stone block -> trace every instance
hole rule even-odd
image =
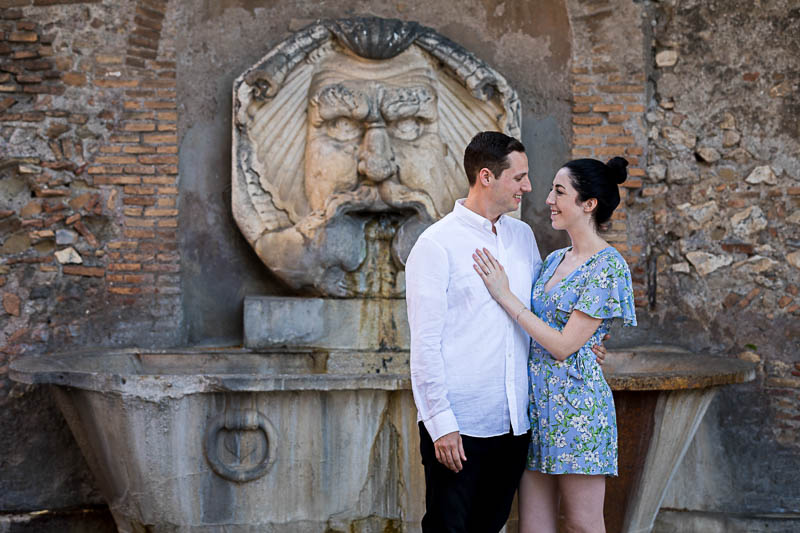
[[[0,252],[4,255],[13,255],[24,251],[28,249],[31,243],[30,238],[27,234],[19,233],[18,234],[12,235],[4,240],[2,247],[0,247]]]
[[[705,276],[717,270],[722,267],[729,265],[732,261],[732,257],[725,255],[714,255],[706,252],[694,251],[686,254],[687,259],[695,268],[701,276]]]
[[[690,272],[690,267],[688,263],[686,262],[678,262],[680,263],[675,263],[671,265],[671,269],[673,272],[677,272],[687,274],[691,273]]]
[[[696,224],[696,229],[705,225],[715,218],[719,213],[718,205],[715,201],[711,200],[700,205],[683,204],[677,207],[678,209],[690,217]]]
[[[665,126],[662,130],[662,135],[671,142],[676,145],[682,146],[691,149],[695,146],[697,138],[694,133],[688,132],[672,126]]]
[[[666,177],[668,183],[683,183],[697,180],[697,173],[694,167],[689,165],[688,163],[680,159],[674,159],[669,162]]]
[[[720,159],[720,155],[718,151],[712,147],[708,147],[704,146],[697,149],[697,155],[704,161],[708,163],[714,163]]]
[[[83,262],[81,257],[74,248],[70,247],[65,248],[65,249],[55,252],[55,256],[58,262],[62,264],[82,264]]]
[[[244,345],[251,349],[285,346],[294,346],[330,349],[372,350],[408,350],[410,345],[405,299],[337,299],[270,297],[246,297],[244,304]]]
[[[800,250],[787,254],[786,258],[788,263],[794,267],[800,270]]]
[[[677,62],[678,58],[677,52],[673,50],[664,50],[657,53],[655,58],[657,66],[661,68],[674,66]]]
[[[725,112],[721,121],[720,126],[721,129],[732,130],[736,128],[736,120],[734,116],[729,112]]]
[[[736,263],[733,267],[742,271],[755,274],[759,274],[769,270],[778,265],[778,263],[771,259],[760,255],[756,255],[747,259],[747,260]]]
[[[659,163],[648,166],[646,170],[646,177],[654,181],[660,181],[665,179],[667,171],[667,169],[665,165]]]
[[[9,314],[13,316],[19,316],[20,312],[21,305],[21,301],[19,297],[15,294],[11,293],[7,293],[3,295],[2,302],[3,307],[5,311]]]
[[[737,131],[733,130],[725,130],[723,134],[723,147],[730,147],[734,146],[738,144],[740,139],[740,135]]]
[[[748,238],[751,235],[766,228],[768,223],[761,209],[757,206],[751,206],[734,214],[730,218],[731,224],[734,234],[744,239]]]
[[[769,165],[757,166],[747,177],[745,181],[751,184],[759,184],[764,183],[770,185],[777,185],[777,178]]]

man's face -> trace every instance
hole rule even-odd
[[[516,210],[521,204],[523,194],[531,191],[532,189],[528,174],[528,158],[524,152],[513,151],[507,157],[510,165],[495,179],[490,181],[491,199],[497,213],[502,214]]]
[[[452,205],[453,193],[442,186],[447,168],[444,162],[445,146],[439,135],[436,84],[432,71],[419,52],[408,51],[391,60],[382,62],[381,79],[376,80],[369,64],[357,59],[341,55],[322,65],[312,80],[309,98],[309,126],[305,156],[305,188],[311,211],[324,210],[334,195],[341,197],[366,188],[375,194],[358,193],[358,209],[365,211],[382,211],[407,208],[414,203],[417,210],[428,211],[433,220],[446,213]],[[365,195],[372,199],[363,206]]]

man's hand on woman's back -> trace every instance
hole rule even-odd
[[[606,334],[603,338],[601,344],[592,346],[592,350],[596,356],[597,363],[603,366],[607,352],[606,348],[604,343],[610,339],[610,335]]]

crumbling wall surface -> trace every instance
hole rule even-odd
[[[797,473],[800,469],[800,206],[800,8],[793,0],[760,2],[663,1],[646,3],[652,31],[651,100],[645,119],[648,130],[647,168],[641,193],[631,196],[629,210],[629,238],[645,246],[647,305],[638,313],[643,320],[637,335],[758,362],[758,377],[753,383],[722,389],[677,474],[663,506],[688,511],[684,532],[707,519],[690,521],[691,513],[728,513],[752,525],[755,514],[776,513],[787,518],[800,511]],[[670,525],[681,515],[670,513]],[[673,531],[665,521],[662,531]],[[790,528],[799,525],[796,516]]]
[[[45,389],[12,383],[8,378],[9,363],[17,357],[90,346],[176,344],[181,340],[179,260],[177,246],[177,173],[176,114],[174,100],[175,71],[172,45],[159,39],[167,4],[159,0],[117,1],[2,0],[0,8],[0,338],[0,513],[69,508],[102,502],[73,438]],[[19,523],[35,529],[39,518],[22,516]]]

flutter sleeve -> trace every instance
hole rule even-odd
[[[636,321],[632,283],[630,271],[625,261],[617,251],[614,250],[599,257],[586,277],[584,287],[574,308],[596,318],[606,319],[615,318],[622,318],[624,326],[636,326]]]

